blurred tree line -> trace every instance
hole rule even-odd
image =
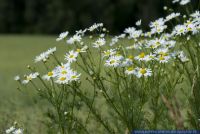
[[[126,27],[134,25],[135,21],[142,19],[145,26],[152,20],[159,17],[163,14],[163,0],[0,0],[0,33],[40,33],[53,34],[61,32],[67,30],[72,31],[90,26],[95,22],[103,22],[110,29],[112,33],[116,33],[123,30]]]

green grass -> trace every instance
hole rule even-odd
[[[27,128],[30,132],[34,134],[39,133],[44,133],[45,130],[42,121],[44,117],[43,114],[47,109],[49,105],[43,105],[48,103],[42,100],[37,100],[39,99],[33,89],[30,88],[24,89],[26,93],[23,93],[17,90],[17,83],[13,79],[14,76],[20,73],[22,75],[29,70],[25,69],[28,64],[33,64],[33,60],[35,56],[49,48],[60,44],[55,41],[56,37],[52,36],[39,36],[17,35],[1,35],[0,38],[0,96],[0,133],[11,125],[15,121],[16,121],[24,125],[24,128]],[[61,45],[60,51],[66,51],[61,47],[65,45]]]

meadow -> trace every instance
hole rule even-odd
[[[50,47],[53,47],[60,44],[55,41],[55,36],[23,35],[0,35],[0,63],[1,61],[0,68],[0,97],[0,133],[4,133],[5,129],[9,126],[13,124],[14,120],[21,123],[34,134],[35,133],[44,133],[45,129],[43,122],[43,116],[44,112],[48,107],[48,103],[40,99],[35,92],[31,88],[27,88],[24,94],[17,89],[18,85],[14,80],[14,76],[20,72],[25,73],[27,64],[33,64],[33,60],[35,56],[43,50],[45,50]],[[59,47],[62,54],[65,50],[62,49],[63,45]]]
[[[187,130],[200,128],[200,65],[200,41],[199,37],[200,25],[200,13],[198,9],[195,11],[187,9],[180,14],[165,6],[163,10],[170,11],[168,15],[157,19],[149,23],[149,31],[141,29],[142,20],[138,20],[134,26],[126,28],[121,34],[112,36],[103,23],[96,23],[87,28],[70,33],[67,31],[62,32],[56,37],[52,36],[4,35],[0,35],[0,58],[1,62],[0,69],[1,98],[0,113],[0,129],[2,133],[6,130],[7,134],[39,133],[58,134],[90,134],[92,133],[119,134],[123,133],[130,134],[135,130],[147,129],[148,130]],[[171,2],[183,6],[190,4],[190,0],[175,0]]]

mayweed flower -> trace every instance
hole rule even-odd
[[[67,62],[71,63],[76,61],[78,56],[78,52],[72,50],[70,51],[68,52],[70,53],[66,53],[65,58],[66,61],[67,59]]]
[[[81,42],[82,39],[80,35],[75,35],[73,36],[67,40],[68,45],[69,44],[73,44],[79,42]]]
[[[13,134],[23,134],[23,129],[19,128],[20,129],[16,129],[16,130],[11,133]]]
[[[130,75],[134,75],[132,74],[136,75],[136,72],[134,68],[133,67],[129,67],[125,70],[125,74]]]
[[[173,35],[185,35],[186,33],[186,26],[184,25],[179,25],[175,26],[173,33],[172,31]]]
[[[77,81],[81,78],[79,78],[81,74],[79,74],[76,72],[69,69],[65,72],[67,73],[61,74],[63,73],[59,74],[58,75],[56,78],[56,83],[61,84],[68,84],[73,81]]]
[[[105,66],[112,67],[119,67],[121,62],[121,57],[117,56],[112,56],[107,60],[106,61]]]
[[[172,20],[172,19],[177,17],[180,16],[180,13],[172,13],[167,16],[166,17],[165,21],[167,22],[168,21]]]
[[[22,84],[26,84],[30,82],[30,80],[31,82],[33,78],[34,79],[38,77],[39,75],[39,73],[37,72],[33,73],[32,73],[28,75],[25,75],[25,80],[22,81]]]
[[[106,44],[106,42],[104,38],[101,38],[97,39],[93,44],[95,45],[92,47],[98,48]]]
[[[152,75],[152,73],[151,69],[145,68],[137,68],[139,67],[135,68],[136,76],[139,78],[144,77],[148,77]]]
[[[57,41],[60,41],[67,37],[69,33],[67,30],[66,32],[60,33],[59,37],[55,40]]]
[[[23,134],[23,131],[25,131],[21,128],[16,128],[13,126],[11,127],[5,131],[6,133],[7,134]]]
[[[141,24],[141,20],[139,20],[136,22],[136,26],[140,26]]]
[[[35,63],[42,61],[42,62],[46,62],[49,57],[49,55],[53,54],[56,50],[56,47],[52,48],[51,48],[47,50],[47,51],[40,54],[41,55],[36,56],[35,61]]]
[[[110,49],[103,52],[103,57],[108,57],[112,56],[116,54],[116,50],[112,49]]]
[[[145,61],[146,60],[146,56],[144,52],[142,52],[137,56],[135,58],[136,60],[141,61]]]
[[[179,51],[181,52],[178,52],[178,57],[182,62],[186,62],[190,60],[186,57],[186,56],[183,51]]]
[[[11,128],[10,126],[10,128],[6,130],[6,134],[9,134],[15,130],[16,128],[12,126]]]
[[[146,56],[145,61],[151,61],[155,59],[156,55],[154,54],[149,54],[145,56],[145,58]]]
[[[14,77],[15,82],[16,81],[19,81],[20,79],[20,75],[19,77],[18,75]]]
[[[181,0],[180,3],[180,5],[185,5],[189,3],[191,1],[189,0]]]
[[[150,23],[151,33],[153,34],[158,33],[162,33],[167,27],[165,24],[165,20],[163,18],[159,18],[159,19],[155,21]]]
[[[46,51],[46,54],[49,55],[54,54],[52,53],[56,52],[56,47],[52,48],[51,48]]]
[[[49,81],[50,79],[55,77],[56,76],[56,72],[54,70],[49,72],[41,78],[44,78],[42,79]]]
[[[94,24],[87,29],[91,32],[99,28],[99,27],[103,27],[103,23],[96,23]]]

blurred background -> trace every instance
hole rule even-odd
[[[62,31],[66,30],[73,31],[78,29],[82,29],[91,25],[96,22],[103,22],[108,29],[113,33],[121,32],[125,28],[134,24],[136,20],[143,19],[143,26],[146,26],[150,21],[155,19],[163,15],[163,8],[164,4],[168,3],[172,0],[0,0],[0,33],[31,33],[38,34],[36,33],[45,34],[56,34]]]

